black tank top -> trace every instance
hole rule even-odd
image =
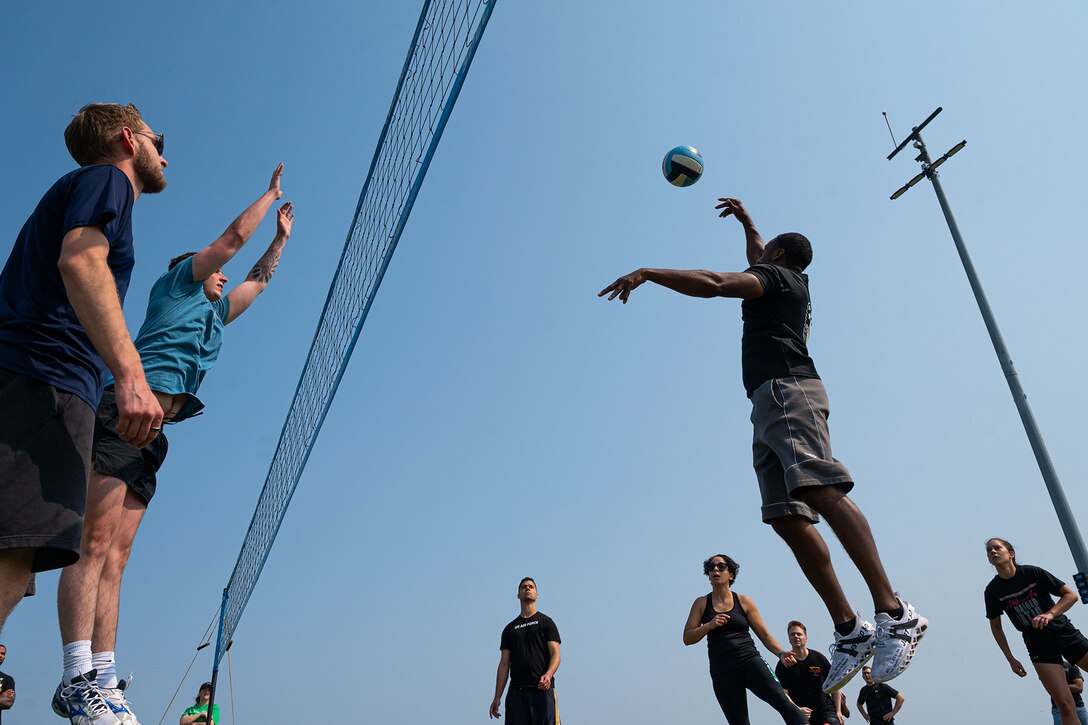
[[[708,653],[711,670],[719,670],[728,669],[742,664],[755,657],[759,657],[758,651],[750,633],[749,621],[740,604],[739,594],[733,593],[734,604],[731,610],[724,613],[729,616],[728,622],[723,626],[710,631],[707,635]],[[712,604],[712,594],[707,594],[701,623],[705,624],[713,620],[716,613]]]

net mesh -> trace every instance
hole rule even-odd
[[[256,584],[370,308],[482,36],[496,0],[427,0],[424,5],[390,110],[387,116],[333,282],[247,534],[226,589],[215,658],[218,666],[225,644],[229,643]]]

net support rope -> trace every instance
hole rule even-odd
[[[224,591],[213,666],[213,684],[220,662],[252,594],[339,385],[377,291],[398,242],[497,0],[425,0],[401,75],[367,175],[327,299],[257,505],[232,574]]]

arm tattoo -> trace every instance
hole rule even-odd
[[[263,284],[268,284],[275,272],[286,240],[277,237],[273,242],[265,253],[258,261],[249,273],[247,279]]]

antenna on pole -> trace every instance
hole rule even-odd
[[[1019,379],[961,235],[942,187],[936,169],[967,145],[964,139],[935,161],[931,160],[920,132],[943,110],[939,106],[899,144],[887,158],[891,160],[911,141],[920,154],[914,159],[921,164],[922,171],[889,197],[894,201],[923,179],[928,178],[932,184],[975,297],[1029,440],[1078,571],[1073,576],[1082,602],[1088,603],[1088,555],[1077,524],[1068,503]]]
[[[886,123],[887,127],[893,143],[893,146],[897,144],[889,122],[888,117],[886,111],[882,111],[882,114]]]

